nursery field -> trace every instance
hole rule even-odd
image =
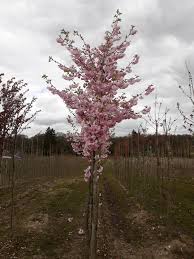
[[[100,181],[99,200],[98,252],[98,258],[130,258],[134,259],[145,258],[181,258],[190,259],[194,258],[194,170],[186,170],[188,166],[192,169],[193,159],[186,161],[187,167],[181,163],[181,175],[179,162],[174,163],[174,174],[159,179],[154,175],[155,167],[154,159],[143,169],[137,158],[129,159],[117,158],[117,160],[111,158],[106,164],[104,174]],[[88,193],[88,185],[84,182],[82,173],[86,163],[81,158],[72,156],[60,157],[33,157],[17,162],[16,171],[16,180],[14,194],[14,218],[12,232],[10,228],[10,219],[11,201],[9,179],[4,176],[0,191],[0,258],[38,259],[49,258],[87,258],[87,246],[86,213]],[[165,171],[164,165],[159,169]],[[151,172],[150,176],[147,171]]]

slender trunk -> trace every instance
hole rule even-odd
[[[3,175],[3,171],[2,166],[3,168],[2,162],[3,160],[1,154],[0,157],[0,186],[3,185],[2,180]]]
[[[89,180],[88,193],[88,202],[87,207],[86,222],[87,235],[88,239],[88,247],[90,247],[91,231],[91,223],[92,217],[91,219],[92,211],[92,178],[91,176]]]
[[[159,141],[158,137],[159,139],[158,134],[158,123],[156,126],[156,130],[155,134],[156,138],[156,151],[157,163],[157,167],[161,166],[160,165],[160,161],[159,146]]]
[[[15,179],[15,155],[16,139],[16,135],[17,137],[16,133],[13,140],[12,155],[12,167],[11,184],[11,212],[10,225],[12,234],[13,234],[14,220],[14,195]]]
[[[4,141],[3,141],[1,142],[0,143],[0,185],[3,185],[3,159],[2,156],[3,158],[4,145]]]
[[[134,155],[133,140],[133,135],[131,135],[131,150],[130,154],[131,152],[130,157],[131,155],[130,160],[131,174],[130,174],[131,176],[130,179],[131,177],[130,182],[130,190],[132,194],[133,190],[133,181],[134,167]]]
[[[89,257],[90,259],[94,259],[96,258],[97,242],[97,235],[98,217],[98,180],[96,168],[95,161],[95,157],[93,154],[92,168],[91,172],[92,176],[92,198],[91,219],[91,232],[90,245],[90,249],[89,247],[90,253]]]
[[[36,153],[37,157],[39,155],[39,151],[38,144],[39,146],[38,136],[37,137],[37,144]]]
[[[166,134],[166,138],[167,150],[167,178],[169,181],[170,175],[170,161],[171,153],[170,155],[171,150],[170,141],[170,134],[169,136],[167,135]]]

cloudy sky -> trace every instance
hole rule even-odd
[[[47,90],[45,83],[40,77],[44,74],[48,74],[58,88],[62,89],[65,83],[61,78],[61,73],[55,65],[48,62],[48,57],[52,56],[68,65],[70,61],[63,48],[56,43],[56,38],[60,30],[63,28],[70,31],[78,29],[89,43],[96,46],[103,38],[104,31],[110,28],[111,21],[114,14],[118,8],[123,13],[122,18],[122,30],[124,34],[132,23],[138,28],[138,33],[133,42],[128,53],[130,57],[137,52],[140,56],[140,62],[135,68],[135,73],[139,75],[142,79],[140,83],[134,87],[134,92],[144,88],[151,83],[157,86],[157,93],[159,97],[159,101],[163,101],[163,107],[168,107],[174,119],[178,116],[176,105],[177,101],[182,103],[188,113],[191,104],[183,97],[178,88],[180,84],[187,85],[188,81],[185,65],[186,60],[192,73],[194,69],[194,37],[193,33],[194,23],[194,0],[179,1],[175,0],[105,0],[73,0],[69,1],[59,0],[0,0],[0,72],[4,72],[8,78],[14,76],[18,79],[24,79],[28,84],[30,91],[30,96],[34,96],[38,98],[34,109],[41,109],[41,112],[33,123],[31,128],[25,134],[32,135],[44,130],[49,126],[53,127],[56,131],[64,132],[70,128],[66,122],[67,110],[63,102],[56,96],[51,95]],[[136,129],[141,121],[125,121],[116,127],[116,135],[124,135],[128,133],[134,128]],[[154,95],[147,97],[144,103],[152,106],[154,101]],[[181,120],[179,117],[178,122],[178,131],[183,132]]]

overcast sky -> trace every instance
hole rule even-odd
[[[193,31],[194,25],[194,0],[179,1],[175,0],[101,0],[73,0],[69,1],[59,0],[0,0],[0,72],[4,72],[8,78],[14,76],[18,79],[24,79],[28,84],[30,91],[30,96],[34,96],[38,98],[34,109],[41,109],[41,113],[39,114],[26,134],[31,135],[45,130],[49,125],[57,131],[64,132],[69,129],[66,121],[67,111],[63,102],[59,97],[51,95],[46,88],[45,82],[40,78],[44,74],[48,74],[58,88],[62,89],[65,83],[61,78],[61,73],[55,65],[48,62],[48,57],[52,56],[68,65],[70,61],[63,48],[56,43],[56,37],[62,28],[70,31],[74,30],[79,30],[88,42],[92,45],[96,45],[102,40],[104,31],[110,28],[112,17],[118,8],[123,13],[122,18],[122,28],[123,34],[131,24],[135,25],[139,31],[128,52],[130,58],[134,54],[138,53],[140,56],[140,62],[135,68],[135,73],[139,75],[142,79],[140,83],[134,87],[136,92],[140,89],[144,89],[151,83],[157,86],[157,91],[160,101],[163,101],[163,107],[167,106],[171,109],[171,114],[174,118],[178,116],[176,105],[177,101],[181,102],[188,113],[189,111],[189,102],[182,96],[178,87],[180,84],[187,85],[188,79],[185,67],[185,61],[187,61],[192,73],[194,69],[194,35]],[[116,127],[116,135],[124,135],[130,132],[133,128],[137,128],[140,121],[127,120]],[[143,102],[152,106],[154,101],[154,93]],[[178,125],[178,131],[183,132],[181,120],[179,118]]]

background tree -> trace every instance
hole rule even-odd
[[[50,155],[56,151],[56,137],[55,130],[52,128],[48,127],[46,130],[45,134],[44,135],[44,152],[43,150],[44,155]]]
[[[11,78],[11,79],[4,82],[3,79],[3,75],[5,74],[0,74],[0,159],[2,156],[3,150],[6,144],[6,142],[12,134],[14,126],[14,122],[18,113],[19,110],[18,101],[15,97],[21,90],[23,86],[24,86],[22,81],[15,81],[15,78]]]
[[[186,63],[187,74],[188,72],[188,77],[189,81],[188,88],[182,87],[184,86],[179,86],[180,89],[185,97],[189,100],[191,105],[191,109],[190,114],[186,114],[186,112],[185,112],[180,104],[181,103],[177,103],[177,106],[179,111],[183,118],[184,122],[184,128],[187,128],[190,133],[194,132],[193,131],[194,123],[194,88],[192,76],[190,71]]]
[[[20,80],[16,81],[14,77],[4,83],[2,81],[2,73],[0,79],[1,86],[0,91],[0,102],[1,106],[0,121],[0,141],[1,151],[0,156],[2,156],[3,149],[5,144],[5,141],[10,143],[11,149],[12,160],[11,183],[11,223],[10,221],[11,226],[11,230],[13,230],[14,208],[14,198],[15,176],[15,159],[16,141],[18,134],[28,127],[28,126],[32,121],[35,117],[38,111],[34,113],[31,113],[32,108],[34,103],[36,99],[34,98],[28,103],[26,95],[28,91],[26,88],[27,84]]]
[[[175,134],[177,128],[176,121],[177,123],[177,118],[173,119],[169,114],[170,109],[167,108],[167,106],[164,113],[164,117],[162,122],[161,123],[161,127],[163,128],[163,132],[165,136],[165,147],[166,145],[165,152],[166,157],[167,155],[168,161],[168,169],[169,167],[169,163],[170,153],[172,156],[171,147],[170,137],[173,132]]]
[[[115,125],[125,119],[136,119],[140,118],[142,113],[144,114],[148,112],[150,108],[146,106],[140,113],[136,113],[133,108],[138,104],[138,100],[143,98],[144,93],[139,94],[127,100],[126,94],[119,94],[118,90],[123,89],[140,81],[139,77],[135,75],[131,77],[127,77],[132,71],[133,65],[137,64],[140,57],[136,54],[128,64],[124,68],[120,68],[118,64],[119,60],[124,58],[126,50],[130,45],[131,39],[137,32],[134,26],[131,26],[128,34],[122,39],[120,28],[121,14],[117,9],[112,26],[111,30],[105,32],[104,42],[97,47],[91,48],[91,46],[85,42],[83,36],[76,31],[72,34],[81,40],[83,44],[81,48],[76,47],[74,41],[70,36],[68,31],[62,30],[56,42],[67,48],[70,54],[74,65],[68,67],[50,57],[49,60],[55,62],[63,72],[63,77],[66,81],[70,81],[69,87],[61,91],[55,88],[50,79],[45,75],[43,76],[48,84],[48,88],[52,93],[60,96],[74,115],[74,117],[69,117],[68,120],[74,127],[75,123],[79,124],[80,130],[77,129],[70,137],[74,151],[88,159],[90,165],[85,171],[85,180],[89,182],[89,244],[90,258],[95,258],[97,242],[96,238],[98,217],[98,179],[103,170],[102,161],[107,158],[109,151],[111,134]],[[153,91],[152,84],[145,90],[145,96]]]
[[[22,134],[18,134],[16,144],[16,152],[18,152],[24,155],[35,155],[39,156],[46,155],[50,154],[50,145],[47,145],[44,150],[44,143],[46,131],[45,132],[45,133],[40,132],[37,134],[31,137]],[[75,154],[72,149],[72,147],[65,133],[57,132],[56,131],[55,136],[56,144],[52,145],[52,155],[55,154],[53,155]],[[55,143],[55,141],[51,140],[48,139],[48,134],[47,136],[48,142],[51,143]]]
[[[11,185],[11,229],[13,232],[14,208],[14,198],[15,178],[15,160],[16,142],[18,134],[22,132],[23,130],[28,128],[30,123],[33,121],[38,111],[31,114],[30,114],[34,103],[36,99],[34,98],[29,102],[27,101],[26,94],[28,90],[25,90],[24,87],[26,87],[26,84],[22,84],[20,90],[16,92],[13,98],[17,104],[17,108],[15,116],[13,120],[12,126],[10,134],[11,140],[12,152],[11,150],[12,156],[12,164]]]
[[[157,167],[161,166],[160,165],[160,161],[159,146],[159,130],[164,119],[165,115],[166,114],[163,114],[161,109],[162,107],[162,102],[159,102],[158,100],[158,96],[156,93],[155,97],[154,106],[152,111],[147,114],[148,115],[144,117],[144,119],[150,127],[154,130],[155,138],[155,144],[154,151],[156,158],[157,163]]]

